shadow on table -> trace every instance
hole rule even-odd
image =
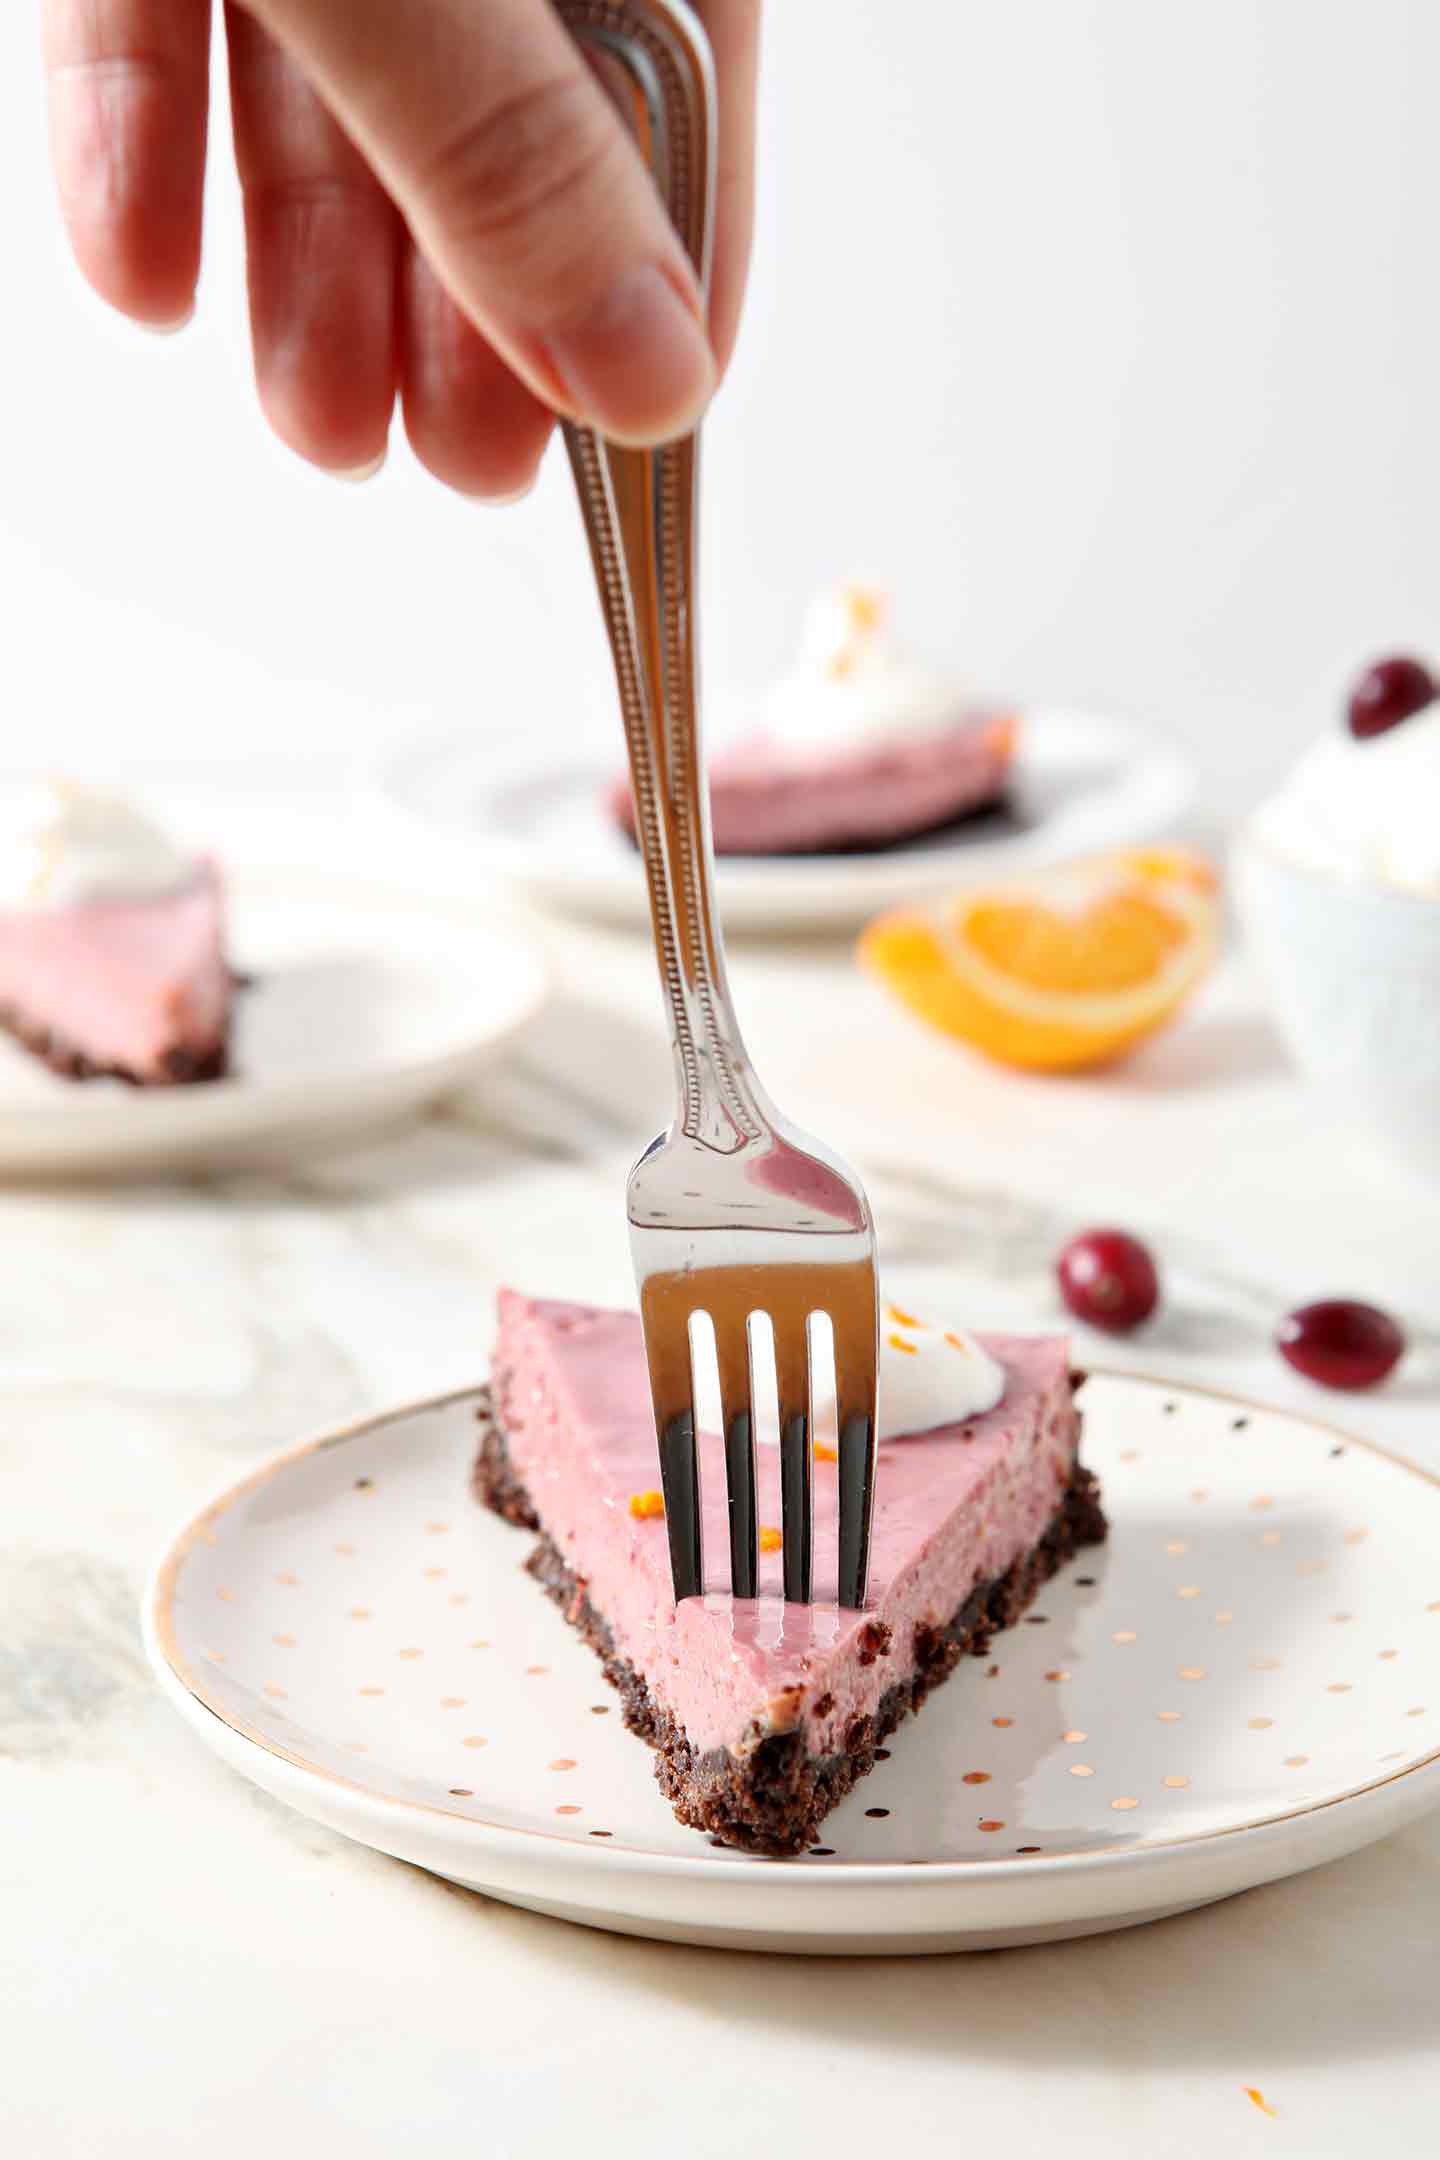
[[[188,1190],[209,1201],[221,1190],[228,1206],[267,1205],[278,1185],[337,1204],[482,1185],[522,1158],[542,1163],[605,1165],[629,1161],[668,1119],[674,1099],[670,1057],[658,1010],[653,1028],[600,1004],[566,995],[557,998],[465,1085],[416,1110],[364,1109],[339,1116],[328,1135],[318,1133],[307,1114],[294,1129],[273,1118],[260,1129],[177,1150],[173,1157],[138,1155],[131,1161],[78,1157],[72,1166],[13,1173],[0,1181],[0,1189],[45,1190],[59,1198],[72,1193],[88,1207],[110,1195],[126,1210],[143,1209],[149,1197],[169,1205]],[[316,1068],[324,1070],[329,1049],[315,1053]]]
[[[1440,1834],[1433,1819],[1346,1860],[1192,1913],[1111,1934],[1033,1948],[906,1959],[805,1959],[665,1945],[603,1934],[488,1903],[474,1893],[459,1891],[504,1937],[549,1928],[567,1972],[688,2004],[731,2032],[750,2026],[821,2043],[839,2059],[844,2050],[992,2064],[1012,2061],[1018,2078],[1037,2060],[1123,2075],[1180,2066],[1238,2077],[1270,2077],[1279,2066],[1339,2058],[1391,2057],[1434,2048],[1440,1980],[1440,1931],[1435,1886],[1440,1868]]]
[[[526,1122],[540,1132],[561,1135],[569,1146],[586,1153],[644,1146],[669,1117],[673,1098],[672,1068],[657,997],[654,1025],[646,1025],[625,1012],[568,993],[555,997],[527,1028],[518,1044],[451,1102],[452,1114],[468,1126],[487,1129],[499,1112],[512,1118],[516,1106],[523,1106]]]
[[[1109,1076],[1119,1087],[1151,1093],[1212,1092],[1219,1088],[1270,1079],[1291,1069],[1280,1037],[1268,1019],[1257,1013],[1220,1013],[1209,1017],[1201,1012],[1154,1037],[1113,1068]]]

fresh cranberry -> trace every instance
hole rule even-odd
[[[1276,1344],[1289,1363],[1308,1378],[1333,1389],[1359,1390],[1375,1386],[1387,1377],[1404,1353],[1407,1341],[1399,1325],[1379,1308],[1352,1299],[1325,1299],[1297,1309],[1281,1321]]]
[[[1423,663],[1406,656],[1393,656],[1373,664],[1357,682],[1349,699],[1348,716],[1351,733],[1362,740],[1382,733],[1429,706],[1440,692],[1430,671]]]
[[[1057,1271],[1061,1294],[1069,1311],[1092,1326],[1113,1333],[1128,1333],[1149,1317],[1159,1300],[1159,1281],[1154,1263],[1144,1244],[1118,1229],[1091,1229],[1073,1238],[1058,1256]]]

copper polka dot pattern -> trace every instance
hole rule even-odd
[[[1071,1852],[1122,1868],[1130,1853],[1244,1846],[1249,1823],[1306,1823],[1410,1786],[1440,1753],[1440,1720],[1426,1701],[1440,1618],[1440,1499],[1431,1485],[1357,1441],[1335,1458],[1333,1434],[1302,1419],[1257,1409],[1237,1437],[1224,1402],[1170,1390],[1184,1414],[1164,1417],[1151,1384],[1096,1375],[1083,1398],[1116,1532],[1108,1548],[1049,1584],[1036,1620],[997,1637],[986,1661],[968,1662],[876,1753],[877,1768],[829,1818],[806,1868],[823,1868],[828,1897],[856,1866],[888,1873],[946,1864],[1040,1882]],[[423,1859],[411,1819],[482,1843],[452,1850],[453,1873],[485,1884],[484,1840],[562,1847],[596,1869],[673,1856],[717,1874],[757,1864],[673,1823],[598,1667],[522,1570],[527,1541],[466,1501],[473,1408],[360,1427],[353,1440],[297,1456],[209,1513],[172,1570],[169,1629],[189,1697],[280,1778],[346,1794],[335,1813],[372,1812],[375,1843]]]

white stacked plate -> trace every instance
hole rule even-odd
[[[110,1174],[219,1163],[282,1151],[335,1145],[444,1096],[472,1075],[538,1008],[545,991],[544,965],[511,923],[346,875],[226,867],[230,954],[247,983],[236,998],[230,1076],[189,1086],[137,1090],[110,1080],[71,1081],[58,1077],[11,1042],[0,1037],[0,1175],[15,1177]]]
[[[1026,713],[1009,806],[904,845],[873,852],[726,858],[717,867],[726,926],[733,929],[851,928],[896,903],[951,889],[964,881],[1002,875],[1152,838],[1177,821],[1192,797],[1192,776],[1181,758],[1120,724],[1062,710]],[[373,781],[381,803],[431,846],[448,839],[458,861],[501,878],[533,900],[604,919],[640,923],[646,919],[645,889],[636,854],[608,817],[603,794],[623,762],[617,733],[615,756],[504,751],[467,739],[449,739],[399,748],[378,765]]]

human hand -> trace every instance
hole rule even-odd
[[[556,412],[580,418],[616,439],[650,443],[682,431],[702,411],[733,345],[750,244],[758,0],[696,0],[717,58],[720,127],[715,266],[707,321],[694,273],[625,129],[547,0],[229,0],[225,5],[235,152],[244,200],[249,294],[258,395],[272,427],[298,453],[331,472],[363,478],[382,461],[397,396],[414,452],[434,474],[461,491],[498,500],[530,486]],[[102,298],[149,328],[179,327],[191,312],[200,262],[211,0],[42,0],[53,165],[70,242],[82,271]]]

